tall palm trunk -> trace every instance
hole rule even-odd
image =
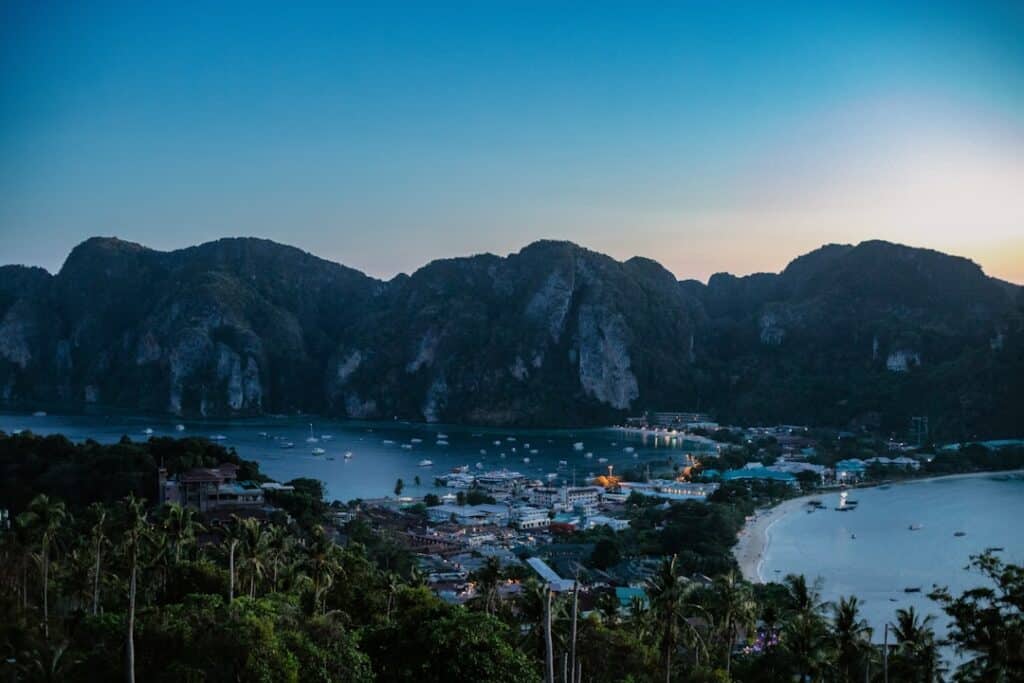
[[[577,575],[577,580],[574,585],[573,596],[572,622],[571,631],[571,670],[572,674],[569,680],[575,682],[576,674],[576,666],[577,668],[576,657],[577,628],[578,606],[578,602],[579,584]]]
[[[48,640],[49,636],[48,601],[48,576],[49,554],[49,540],[44,535],[42,553],[42,568],[43,612],[43,626],[44,638]]]
[[[233,602],[234,596],[235,574],[235,552],[237,541],[230,541],[229,550],[229,604]]]
[[[93,602],[92,609],[92,614],[96,615],[98,611],[100,584],[101,560],[101,544],[97,541],[96,550],[96,558],[94,570]]]
[[[735,641],[734,628],[731,620],[727,618],[726,623],[726,673],[731,674],[731,662],[733,646]]]
[[[552,604],[552,593],[550,587],[548,587],[546,593],[547,594],[545,608],[545,635],[546,657],[546,683],[554,683],[554,660],[552,630],[552,620],[551,616]]]
[[[135,674],[134,665],[135,661],[134,652],[134,634],[137,580],[137,550],[133,544],[131,555],[131,570],[129,586],[129,605],[127,627],[126,656],[126,679],[127,683],[134,683],[135,679]]]

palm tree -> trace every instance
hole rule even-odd
[[[856,597],[841,598],[838,604],[832,606],[833,615],[832,636],[833,646],[836,652],[837,680],[843,683],[851,683],[861,677],[855,672],[871,649],[870,641],[872,630],[860,615],[860,603]]]
[[[387,596],[386,611],[386,621],[390,624],[392,610],[397,593],[402,584],[399,576],[393,572],[388,572],[385,576],[385,591]]]
[[[731,675],[731,659],[736,640],[741,630],[752,630],[756,624],[757,606],[749,586],[739,578],[735,572],[732,571],[716,579],[714,586],[714,608],[717,613],[726,649],[726,672]]]
[[[181,560],[181,552],[184,547],[195,542],[198,533],[204,530],[197,520],[196,512],[193,508],[181,505],[177,503],[171,503],[166,506],[166,516],[162,525],[163,529],[174,548],[174,558],[175,564],[179,564]]]
[[[142,500],[136,498],[132,492],[124,501],[124,546],[129,565],[130,576],[129,583],[129,604],[127,624],[126,653],[126,677],[127,683],[134,683],[135,678],[134,665],[134,632],[137,589],[137,578],[139,566],[139,550],[144,537],[148,530],[147,513]]]
[[[316,526],[306,550],[306,568],[313,585],[314,611],[322,607],[322,611],[326,613],[326,601],[324,597],[327,591],[333,583],[334,575],[342,570],[339,554],[338,547],[327,535],[322,526]]]
[[[897,665],[907,680],[931,683],[937,679],[942,670],[941,656],[932,625],[935,616],[930,615],[923,617],[912,607],[897,609],[897,622],[891,626],[896,643]]]
[[[90,544],[94,559],[93,573],[92,613],[94,616],[98,613],[101,578],[101,562],[103,548],[110,543],[107,537],[107,510],[101,503],[94,503],[88,508],[94,521],[90,529]]]
[[[658,625],[666,683],[671,680],[672,666],[672,657],[679,644],[681,624],[684,622],[686,599],[689,592],[685,584],[686,580],[679,572],[676,555],[663,561],[655,575],[648,582],[647,591],[650,597],[652,612]]]
[[[235,591],[235,580],[236,576],[235,567],[235,561],[236,551],[243,535],[241,519],[235,515],[232,515],[229,523],[225,528],[225,538],[228,547],[229,565],[229,604],[233,603]]]
[[[488,614],[493,614],[496,609],[498,592],[498,587],[501,577],[501,568],[500,561],[495,557],[491,556],[486,559],[484,564],[478,572],[478,581],[480,588],[479,593],[483,599],[485,610]]]
[[[51,547],[55,538],[67,516],[66,508],[63,502],[51,499],[42,493],[32,499],[26,510],[19,518],[19,523],[34,531],[39,537],[43,608],[43,632],[44,638],[49,639],[49,620],[48,599],[50,556]]]
[[[268,559],[272,572],[272,588],[276,592],[279,586],[279,576],[281,568],[287,564],[293,545],[293,537],[283,525],[271,525],[267,532],[267,549]]]
[[[785,580],[787,591],[787,620],[783,630],[782,641],[785,649],[797,664],[799,680],[804,681],[821,670],[826,663],[827,628],[823,615],[825,608],[816,585],[809,585],[803,575],[788,575]]]
[[[240,575],[247,577],[250,597],[255,597],[257,583],[262,579],[266,572],[269,552],[268,546],[269,538],[259,521],[253,518],[248,518],[241,521],[240,530],[239,546],[242,560],[240,564]]]

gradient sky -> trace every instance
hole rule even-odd
[[[285,242],[380,277],[411,271],[434,258],[488,251],[504,254],[538,238],[566,238],[622,259],[637,254],[658,259],[681,278],[780,269],[793,257],[825,243],[880,238],[969,256],[994,275],[1024,284],[1024,2],[862,2],[516,3],[318,5],[295,10],[290,3],[15,2],[0,3],[0,263],[21,262],[57,269],[72,246],[91,235],[112,235],[166,250],[229,235],[255,235]]]

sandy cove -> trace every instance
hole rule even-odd
[[[839,494],[839,489],[828,489],[817,493],[804,495],[784,501],[772,507],[759,509],[747,521],[738,536],[738,542],[732,551],[744,578],[753,583],[765,583],[759,571],[771,538],[771,527],[784,516],[803,507],[808,500]],[[956,479],[1005,475],[1010,476],[1022,476],[1024,470],[1009,470],[1007,471],[991,471],[916,478],[890,483],[895,487],[942,479]],[[873,488],[881,484],[852,488],[848,490],[859,488]]]

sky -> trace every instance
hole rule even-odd
[[[780,271],[790,259],[825,243],[883,239],[968,256],[994,276],[1024,284],[1024,2],[789,2],[571,3],[537,2],[399,3],[61,2],[0,2],[0,263],[26,263],[57,271],[72,246],[93,235],[113,235],[165,250],[228,236],[257,236],[288,243],[379,277],[412,271],[433,259],[484,252],[507,254],[539,238],[567,239],[621,259],[637,255],[655,258],[681,278],[705,279],[714,272]]]

